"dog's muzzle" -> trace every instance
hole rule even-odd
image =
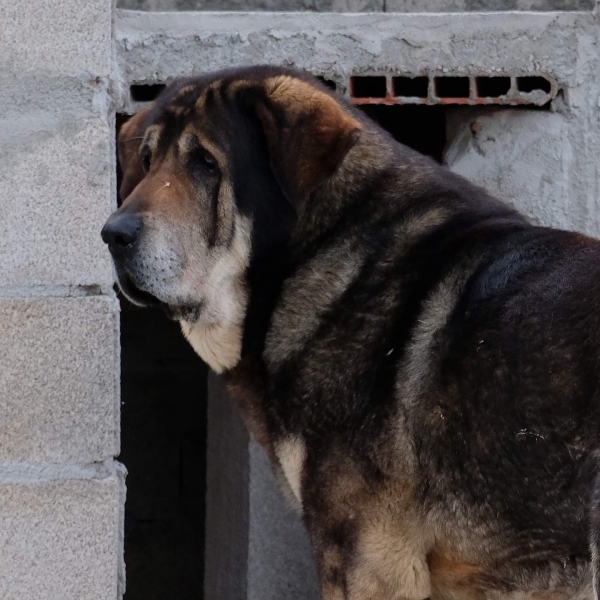
[[[116,212],[111,215],[104,226],[101,232],[101,236],[103,240],[107,245],[112,255],[116,258],[131,250],[135,244],[139,236],[141,229],[141,219],[130,213],[120,213]]]

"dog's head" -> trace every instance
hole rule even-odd
[[[248,303],[247,272],[252,262],[283,246],[310,195],[334,174],[359,136],[360,124],[313,78],[282,69],[264,67],[219,73],[172,84],[152,106],[134,115],[121,129],[117,146],[123,179],[120,191],[123,203],[102,228],[102,236],[113,256],[120,287],[128,298],[139,305],[162,305],[171,316],[181,322],[184,333],[201,357],[217,372],[233,367],[239,361],[244,319]]]

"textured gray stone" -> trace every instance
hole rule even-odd
[[[2,34],[0,38],[0,72],[24,73],[34,72],[46,75],[76,75],[87,72],[91,76],[107,77],[110,73],[111,67],[112,2],[108,0],[54,0],[50,2],[35,1],[27,4],[10,0],[0,0],[0,14],[2,18]]]
[[[480,12],[503,11],[591,11],[594,7],[594,0],[386,0],[386,12]]]
[[[97,462],[119,453],[119,382],[118,307],[116,299],[108,297],[81,297],[83,298],[0,299],[0,382],[2,414],[0,421],[0,461],[65,462]]]
[[[110,462],[96,467],[60,469],[25,465],[0,465],[0,597],[5,600],[115,600],[121,590],[117,576],[122,559],[122,542],[119,535],[120,511],[123,472]]]
[[[34,77],[30,75],[17,78],[7,76],[0,78],[0,101],[3,106],[0,117],[0,196],[3,200],[0,228],[0,286],[39,286],[58,285],[111,287],[113,280],[110,256],[100,238],[100,229],[115,205],[114,190],[114,136],[108,114],[108,95],[105,83],[65,77]]]
[[[295,11],[338,12],[379,12],[383,11],[385,0],[120,0],[118,4],[119,8],[150,11],[274,11],[278,12]]]

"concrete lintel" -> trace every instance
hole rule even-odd
[[[349,75],[382,72],[402,74],[433,73],[488,73],[547,74],[555,78],[562,87],[576,84],[581,60],[578,49],[584,40],[596,36],[597,24],[593,13],[573,12],[535,13],[531,12],[415,14],[251,13],[184,12],[155,13],[121,10],[116,13],[116,46],[121,95],[117,102],[121,108],[128,108],[127,86],[133,83],[165,82],[176,77],[247,64],[281,64],[306,69],[343,83]]]

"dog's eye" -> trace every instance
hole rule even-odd
[[[149,147],[146,144],[140,151],[140,158],[144,171],[148,172],[150,168],[152,159],[152,153]]]
[[[213,174],[218,170],[218,165],[215,159],[208,151],[201,147],[198,147],[191,152],[190,157],[190,161],[191,165],[194,170],[199,169],[206,173]]]

